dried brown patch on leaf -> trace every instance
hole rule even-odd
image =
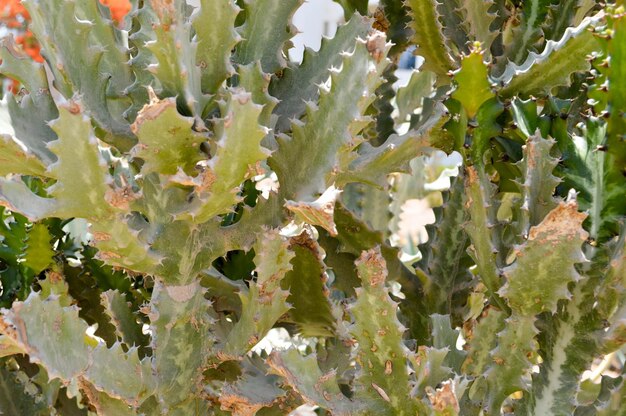
[[[570,201],[566,202],[561,202],[556,208],[549,212],[542,222],[538,225],[530,229],[528,241],[539,240],[549,244],[558,244],[565,239],[570,240],[579,239],[584,242],[588,237],[588,233],[581,227],[588,214],[578,212],[578,207],[576,201]]]
[[[337,235],[336,225],[334,221],[334,209],[336,200],[341,191],[331,185],[317,200],[310,202],[303,202],[287,201],[284,206],[290,211],[294,213],[299,220],[305,223],[322,227],[326,230],[333,236]]]
[[[169,108],[176,108],[176,102],[174,98],[167,98],[163,100],[159,99],[151,88],[149,88],[150,101],[147,105],[146,103],[139,112],[135,121],[131,126],[131,130],[136,136],[141,126],[141,125],[147,121],[155,120],[165,111]]]
[[[366,39],[366,47],[368,51],[374,60],[378,63],[385,57],[386,47],[386,34],[378,30],[374,30]]]
[[[246,416],[255,414],[262,408],[267,406],[264,404],[254,403],[247,397],[238,395],[237,393],[223,390],[219,398],[220,406],[220,410],[230,411],[233,416]]]
[[[359,275],[363,281],[371,286],[378,286],[383,285],[387,277],[387,269],[386,262],[381,253],[380,247],[378,247],[365,251],[363,251],[360,257],[355,262],[356,267]]]
[[[441,387],[435,390],[430,387],[427,387],[426,392],[432,406],[435,411],[440,412],[452,411],[456,413],[460,411],[459,403],[454,390],[454,386],[452,381],[448,380],[448,381],[443,382]]]

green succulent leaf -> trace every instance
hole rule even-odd
[[[245,23],[238,28],[242,41],[237,45],[234,57],[235,62],[244,65],[260,61],[262,70],[267,73],[275,73],[288,65],[283,55],[284,44],[296,33],[296,29],[290,23],[291,18],[301,4],[303,0],[256,0],[254,1],[245,1],[243,11],[246,17]],[[287,22],[287,24],[277,25],[276,22]]]
[[[355,392],[357,397],[363,397],[374,402],[381,411],[396,414],[414,414],[424,411],[424,405],[415,400],[410,399],[410,388],[407,364],[409,352],[402,340],[403,327],[398,320],[396,314],[397,305],[390,299],[388,290],[385,286],[386,280],[386,265],[379,248],[363,252],[355,264],[363,286],[356,289],[356,302],[349,308],[354,318],[354,324],[350,330],[359,345],[356,355],[356,360],[360,367],[357,377],[362,388]]]
[[[258,163],[264,161],[269,155],[268,150],[261,146],[261,141],[267,132],[259,123],[259,117],[262,111],[262,107],[254,103],[250,94],[243,91],[233,91],[229,101],[222,105],[223,118],[217,122],[216,131],[217,141],[215,154],[208,163],[206,170],[194,179],[188,179],[195,187],[196,199],[192,203],[190,211],[194,222],[199,223],[205,222],[217,215],[227,213],[241,200],[238,194],[241,184],[247,179],[255,174]]]
[[[207,139],[192,129],[193,119],[181,116],[176,109],[176,103],[174,99],[159,100],[153,95],[151,102],[142,108],[132,128],[138,139],[138,143],[131,151],[134,156],[143,159],[144,163],[141,170],[144,175],[156,172],[161,174],[172,175],[177,173],[179,169],[188,175],[195,174],[195,164],[206,157],[200,150],[200,145]]]
[[[552,174],[558,163],[558,159],[551,156],[550,151],[554,144],[555,140],[542,138],[538,129],[533,136],[529,137],[524,148],[524,157],[519,166],[523,176],[523,181],[521,185],[522,197],[521,216],[519,225],[522,235],[527,235],[531,226],[538,225],[548,213],[558,205],[553,195],[560,180]]]
[[[132,103],[124,90],[133,84],[133,74],[126,62],[129,58],[119,29],[103,16],[97,2],[75,2],[30,0],[24,3],[31,18],[30,28],[41,44],[43,54],[47,60],[55,81],[54,85],[67,100],[72,99],[74,94],[80,92],[81,100],[86,106],[90,115],[105,133],[103,140],[116,146],[121,150],[128,150],[135,141],[128,122],[123,116]],[[85,71],[84,68],[92,68],[97,70]]]
[[[488,70],[487,66],[483,60],[483,51],[477,46],[470,54],[462,59],[460,68],[455,74],[453,79],[457,84],[457,89],[453,92],[452,97],[460,102],[465,109],[469,118],[473,118],[482,104],[494,96],[488,78]]]
[[[323,374],[319,367],[315,355],[302,356],[297,349],[292,348],[282,352],[272,352],[267,361],[272,373],[282,377],[289,386],[300,395],[310,401],[338,415],[349,415],[358,414],[361,405],[356,401],[352,401],[345,397],[339,388],[336,376],[333,371]]]
[[[292,118],[299,118],[307,109],[306,102],[313,100],[318,96],[318,85],[328,78],[330,68],[340,66],[343,60],[341,53],[346,52],[351,52],[354,48],[357,37],[364,38],[370,27],[370,22],[363,17],[356,14],[344,25],[339,27],[335,35],[332,39],[323,40],[319,52],[315,52],[309,48],[305,49],[304,56],[301,65],[292,65],[285,69],[281,77],[274,79],[270,85],[269,94],[280,100],[274,113],[280,117],[277,123],[277,129],[284,131],[290,128]]]
[[[198,282],[183,286],[166,286],[157,282],[152,295],[148,315],[151,323],[153,355],[152,367],[155,377],[157,399],[170,410],[185,414],[193,409],[202,409],[203,413],[209,410],[206,402],[197,398],[201,386],[195,381],[201,378],[204,365],[208,363],[208,352],[213,343],[213,338],[209,332],[213,320],[209,315],[209,305]]]
[[[202,92],[206,94],[214,94],[226,79],[232,75],[235,71],[231,63],[231,51],[240,40],[239,36],[234,27],[235,20],[240,10],[232,0],[202,0],[199,7],[191,18],[192,24],[196,34],[197,43],[196,58],[196,65],[200,67],[201,73]]]
[[[278,137],[279,148],[269,160],[269,165],[277,174],[282,195],[287,199],[296,200],[313,200],[316,193],[322,193],[328,186],[327,177],[337,162],[337,151],[351,139],[348,130],[349,125],[358,115],[357,104],[353,98],[361,95],[362,80],[367,76],[370,56],[364,41],[359,41],[354,51],[350,54],[345,54],[341,71],[331,73],[332,85],[330,91],[322,91],[318,106],[309,105],[307,112],[307,121],[306,125],[298,121],[292,123],[293,137],[283,135]]]
[[[67,218],[75,217],[88,218],[96,218],[109,215],[110,209],[104,198],[107,191],[107,184],[110,180],[105,163],[98,149],[98,142],[92,130],[89,118],[69,107],[60,107],[60,117],[52,122],[51,126],[58,136],[58,140],[50,143],[49,147],[57,157],[57,161],[49,167],[49,172],[58,180],[49,190],[50,194],[55,198],[57,207],[55,211],[56,216]]]
[[[589,28],[598,23],[600,15],[593,18],[586,18],[579,26],[568,28],[562,38],[557,42],[552,40],[548,41],[542,53],[538,54],[531,52],[522,64],[509,63],[501,76],[494,78],[494,82],[498,83],[501,87],[499,94],[504,97],[510,97],[515,95],[526,96],[533,94],[550,92],[553,87],[564,85],[570,85],[570,75],[575,72],[586,71],[591,67],[587,57],[593,52],[599,50],[598,42]]]
[[[19,144],[8,135],[0,135],[0,176],[4,176],[10,174],[18,174],[40,176],[47,176],[44,164],[28,150],[24,150]]]
[[[399,113],[396,119],[402,122],[406,121],[407,117],[420,107],[424,98],[430,96],[433,92],[435,78],[435,74],[429,71],[421,71],[413,73],[407,85],[398,89],[396,99]]]
[[[470,40],[480,43],[482,49],[488,54],[491,46],[493,42],[498,35],[497,31],[490,30],[490,27],[496,18],[496,14],[489,11],[495,3],[493,0],[482,0],[478,1],[468,0],[462,0],[461,5],[461,13],[465,19],[465,24]]]
[[[555,312],[558,300],[569,298],[568,284],[577,281],[581,278],[573,265],[584,261],[581,246],[589,234],[581,228],[587,214],[579,213],[576,201],[562,202],[547,215],[538,226],[531,227],[527,241],[516,249],[517,260],[510,266],[506,267],[503,271],[507,281],[498,293],[505,298],[513,311],[523,316],[533,316],[545,311]]]
[[[252,347],[258,343],[274,325],[280,317],[289,311],[290,305],[286,302],[290,292],[281,289],[281,283],[286,274],[293,268],[291,262],[295,255],[288,248],[288,242],[275,231],[268,231],[255,245],[256,282],[251,282],[247,293],[241,293],[242,312],[239,320],[230,332],[224,350],[225,355],[237,357],[246,353]]]
[[[292,268],[286,274],[281,283],[282,288],[290,291],[287,301],[293,308],[289,314],[298,327],[303,336],[310,336],[325,337],[333,335],[335,325],[328,296],[330,291],[326,285],[326,267],[323,261],[323,251],[317,242],[306,231],[298,236],[291,238],[289,242],[289,250],[295,254],[291,261]]]
[[[53,264],[55,252],[52,247],[52,237],[46,225],[42,223],[37,223],[29,230],[24,254],[22,258],[24,265],[32,269],[35,274],[38,274]]]
[[[437,10],[437,2],[433,0],[406,0],[406,4],[410,10],[410,14],[412,18],[410,25],[414,32],[413,40],[419,46],[415,53],[424,57],[424,68],[437,74],[437,85],[448,84],[448,72],[455,66],[443,35],[443,28],[439,18],[439,14]]]
[[[487,409],[492,414],[498,414],[505,398],[516,391],[528,389],[524,377],[530,372],[532,365],[531,358],[537,347],[534,339],[538,331],[535,325],[535,317],[520,317],[515,314],[505,320],[505,327],[497,336],[497,346],[491,353],[491,359],[492,365],[484,372],[488,386]]]

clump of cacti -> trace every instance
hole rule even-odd
[[[302,0],[201,0],[196,8],[181,0],[133,0],[128,14],[95,0],[23,0],[43,61],[34,60],[8,36],[0,45],[0,74],[19,83],[6,97],[14,135],[0,135],[0,413],[15,415],[82,414],[121,415],[284,415],[306,403],[332,415],[618,415],[626,411],[624,351],[626,328],[626,12],[623,5],[580,1],[483,1],[385,0],[367,17],[367,2],[342,0],[347,22],[316,51],[306,50],[301,63],[290,62],[286,54],[297,31],[290,21]],[[399,56],[410,46],[425,60],[404,88],[392,89]],[[268,353],[255,347],[275,327],[305,342]]]

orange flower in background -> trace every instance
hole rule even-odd
[[[131,5],[129,0],[99,0],[102,4],[109,7],[111,14],[112,19],[119,24],[130,11],[131,9]]]
[[[28,54],[31,58],[37,62],[43,62],[43,58],[40,54],[40,47],[36,39],[28,29],[23,35],[16,36],[15,40],[16,44],[20,45],[26,54]]]
[[[29,19],[30,17],[25,7],[21,4],[21,0],[0,0],[0,22],[6,24],[9,28],[15,28],[20,27],[24,25],[24,21]],[[21,22],[18,16],[22,17]]]

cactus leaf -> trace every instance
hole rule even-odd
[[[83,379],[132,405],[137,405],[143,401],[152,388],[152,374],[147,360],[140,364],[136,349],[125,354],[120,345],[108,350],[105,345],[91,347],[86,334],[87,324],[78,317],[78,311],[75,306],[62,307],[57,296],[44,299],[34,291],[26,300],[4,314],[3,319],[12,329],[6,333],[24,352],[29,354],[31,360],[45,367],[51,379],[59,378],[66,383],[72,380]],[[128,368],[127,364],[133,365],[137,374],[142,376],[137,378],[125,378],[119,376]],[[71,345],[72,355],[68,356],[65,342]],[[115,369],[114,364],[122,366]]]
[[[93,218],[106,216],[111,211],[105,201],[107,184],[110,180],[105,163],[97,148],[98,143],[92,129],[88,118],[79,113],[74,113],[72,108],[66,107],[60,107],[60,117],[52,122],[51,126],[58,136],[58,140],[50,143],[49,147],[57,156],[58,160],[48,168],[58,182],[48,190],[57,201],[57,216],[68,218],[72,217]],[[83,191],[77,194],[76,189],[82,189]]]
[[[368,72],[369,54],[364,41],[359,41],[353,53],[345,54],[341,72],[333,72],[331,90],[322,92],[317,108],[310,106],[307,111],[307,121],[306,126],[298,121],[292,123],[293,137],[278,136],[279,148],[269,160],[270,167],[276,172],[280,185],[280,189],[285,198],[293,200],[311,200],[316,193],[324,191],[330,184],[326,184],[326,176],[330,174],[337,161],[337,152],[349,139],[348,126],[357,115],[357,104],[354,99],[361,95],[362,83]],[[339,106],[338,102],[345,103]]]
[[[326,285],[326,267],[323,261],[324,255],[323,251],[317,242],[305,230],[303,233],[290,239],[289,248],[295,255],[291,260],[292,269],[287,272],[281,283],[282,289],[289,289],[290,294],[286,301],[294,307],[289,314],[296,323],[303,336],[313,336],[324,337],[333,335],[334,329],[334,322],[328,297],[330,291]]]
[[[155,172],[162,174],[171,175],[176,174],[180,167],[186,174],[191,175],[195,173],[195,165],[206,156],[200,151],[200,145],[206,138],[192,130],[193,119],[181,116],[176,109],[175,99],[158,100],[155,96],[153,101],[143,107],[132,127],[139,140],[138,144],[131,150],[133,156],[141,158],[145,162],[141,170],[144,175]]]
[[[599,45],[593,34],[588,30],[599,21],[598,16],[592,18],[587,18],[578,26],[568,28],[562,38],[558,41],[548,41],[542,53],[538,54],[531,52],[522,64],[509,63],[501,76],[493,79],[503,87],[500,91],[500,96],[509,97],[516,95],[527,96],[531,94],[549,92],[553,87],[570,84],[570,75],[575,72],[588,70],[590,66],[587,56],[593,52],[599,50]]]
[[[479,376],[485,372],[493,363],[490,352],[496,348],[497,344],[497,334],[501,332],[504,328],[505,322],[505,313],[491,307],[486,309],[473,329],[471,338],[469,341],[469,351],[463,366],[464,371],[472,375]]]
[[[43,54],[48,60],[55,81],[54,85],[67,100],[72,99],[74,93],[78,93],[99,127],[106,133],[102,140],[114,145],[123,151],[128,150],[135,141],[128,122],[122,115],[131,104],[131,100],[124,96],[124,90],[132,84],[132,72],[126,63],[128,59],[127,52],[123,45],[121,33],[115,26],[104,19],[97,2],[77,2],[29,0],[24,3],[32,19],[30,27],[42,44]],[[93,71],[85,71],[84,68],[98,68]],[[67,18],[74,15],[78,18]],[[116,100],[108,100],[113,96]]]
[[[148,40],[141,46],[149,51],[156,62],[150,63],[146,69],[153,73],[159,79],[162,90],[159,95],[167,97],[177,97],[177,102],[198,118],[202,116],[209,97],[202,92],[201,82],[201,68],[197,65],[196,58],[197,42],[191,40],[192,27],[186,18],[186,1],[171,1],[165,5],[157,1],[153,0],[145,3],[139,11],[141,18],[141,25]]]
[[[218,129],[216,135],[218,137],[216,155],[210,160],[205,171],[200,174],[199,184],[195,186],[196,200],[192,202],[191,213],[194,222],[199,223],[205,222],[219,214],[229,213],[240,200],[237,193],[244,180],[256,174],[257,164],[268,157],[269,151],[261,146],[261,142],[267,131],[257,123],[263,107],[254,103],[250,94],[242,91],[234,91],[228,103],[223,104],[222,109],[224,117],[218,124]]]
[[[147,335],[143,334],[141,325],[138,321],[138,317],[134,314],[122,293],[116,290],[108,290],[100,295],[102,303],[111,319],[116,329],[117,335],[124,343],[130,347],[138,347],[147,346],[149,339]]]
[[[40,176],[47,176],[45,167],[41,161],[28,150],[24,151],[19,144],[8,135],[0,135],[0,177],[9,174],[18,174]]]
[[[151,274],[155,272],[160,261],[160,255],[151,250],[147,243],[138,238],[139,230],[132,229],[128,223],[116,219],[116,217],[112,217],[93,222],[90,229],[94,236],[94,245],[99,249],[98,258],[111,265],[121,267],[139,272]]]
[[[196,64],[201,70],[202,91],[206,94],[215,94],[222,83],[234,73],[234,69],[231,63],[231,51],[240,39],[236,31],[233,27],[237,16],[240,10],[232,0],[202,0],[199,7],[191,17],[193,27],[195,31],[197,40]]]
[[[234,416],[244,416],[253,414],[263,408],[269,407],[282,398],[286,392],[279,387],[280,377],[272,374],[266,374],[268,368],[257,360],[258,357],[254,356],[253,357],[244,359],[242,363],[242,375],[233,383],[229,383],[225,384],[220,393],[219,399],[222,410],[230,410]],[[282,408],[288,412],[289,409]]]
[[[0,177],[0,205],[17,212],[23,215],[32,221],[36,221],[52,215],[57,208],[57,202],[53,199],[40,197],[31,191],[25,183],[14,178],[10,180]]]
[[[89,363],[89,346],[85,341],[87,324],[78,317],[78,311],[76,307],[61,307],[58,300],[54,298],[42,299],[36,292],[32,292],[24,302],[18,304],[4,314],[3,318],[6,323],[14,328],[11,332],[5,333],[30,356],[31,361],[42,364],[46,368],[51,379],[58,378],[68,381],[80,375],[87,367]],[[66,353],[67,349],[62,345],[70,345],[73,353],[70,357]]]
[[[31,380],[26,373],[19,369],[11,368],[9,360],[0,359],[0,413],[10,415],[22,415],[43,416],[50,413],[49,405],[38,393],[38,387]]]
[[[412,18],[410,25],[414,32],[413,38],[418,47],[415,53],[424,57],[424,69],[429,70],[437,74],[437,84],[442,85],[448,83],[448,73],[454,66],[452,59],[443,34],[443,28],[439,18],[439,14],[437,10],[437,2],[434,0],[406,0],[406,4],[410,10],[410,14]]]
[[[96,389],[95,387],[85,380],[81,380],[79,387],[81,392],[93,407],[97,414],[108,415],[131,416],[136,414],[132,407],[119,400],[114,398],[103,392]]]
[[[291,263],[295,254],[289,251],[287,241],[280,236],[277,231],[268,231],[255,245],[256,282],[251,282],[247,293],[240,294],[242,309],[241,317],[230,332],[223,353],[230,356],[238,357],[248,352],[250,348],[257,344],[275,324],[281,316],[288,312],[290,305],[286,302],[290,292],[281,289],[281,282],[287,272],[292,269]]]
[[[272,126],[271,118],[273,110],[280,101],[269,94],[268,91],[271,77],[262,71],[259,62],[247,65],[239,65],[237,72],[239,76],[239,86],[246,91],[250,91],[252,95],[252,101],[256,104],[262,105],[263,109],[259,118],[259,124],[268,128]]]
[[[465,109],[469,118],[473,118],[482,104],[494,96],[494,94],[491,90],[490,83],[488,79],[488,71],[487,66],[483,60],[483,52],[478,46],[472,50],[470,54],[462,59],[460,69],[454,74],[454,80],[457,84],[457,89],[453,92],[452,97],[460,102]]]
[[[487,400],[487,409],[492,414],[500,413],[502,403],[506,397],[517,391],[528,389],[524,377],[530,372],[532,365],[530,359],[536,350],[536,343],[534,339],[538,331],[535,325],[535,318],[531,316],[518,316],[514,314],[506,320],[505,328],[498,335],[497,347],[491,353],[491,359],[493,363],[485,372],[489,388]]]
[[[281,77],[274,79],[270,85],[269,93],[280,101],[275,110],[275,114],[279,116],[276,129],[283,131],[289,129],[292,118],[297,118],[304,114],[306,109],[306,102],[313,100],[318,96],[318,85],[328,78],[330,68],[340,66],[342,59],[341,53],[352,51],[357,37],[365,38],[370,26],[369,20],[356,14],[344,25],[339,27],[333,39],[323,40],[319,52],[315,52],[310,49],[305,49],[303,60],[299,66],[291,66],[285,69]]]
[[[356,360],[360,367],[357,377],[362,388],[355,393],[357,397],[363,396],[370,400],[377,402],[384,412],[409,415],[423,412],[423,406],[417,401],[410,399],[410,388],[407,366],[409,351],[403,342],[402,335],[404,328],[399,322],[396,314],[397,304],[390,299],[388,290],[385,286],[387,274],[386,264],[380,252],[380,248],[364,251],[355,264],[358,274],[362,281],[362,287],[356,289],[356,301],[350,308],[355,323],[351,330],[359,346],[356,355]]]
[[[464,186],[463,178],[459,177],[451,187],[448,200],[444,204],[442,216],[436,227],[436,234],[434,240],[431,244],[432,254],[428,270],[433,286],[426,289],[428,296],[432,296],[433,302],[438,313],[449,313],[453,314],[454,319],[458,319],[462,311],[458,309],[467,295],[472,281],[472,276],[468,269],[472,262],[467,252],[470,241],[469,236],[463,231],[463,227],[469,219],[469,214],[464,205],[466,198],[462,190]]]
[[[476,119],[478,126],[473,132],[470,153],[472,162],[478,166],[484,166],[484,156],[490,148],[492,138],[496,137],[501,132],[502,128],[496,120],[504,110],[504,107],[497,98],[490,98],[481,105],[476,114]]]
[[[294,213],[299,220],[305,223],[322,227],[329,232],[331,236],[337,236],[337,230],[334,221],[334,209],[336,200],[341,191],[337,190],[334,186],[331,186],[316,200],[310,203],[304,202],[287,201],[285,207],[290,211]]]
[[[441,113],[437,113],[416,130],[411,130],[403,135],[392,134],[382,145],[375,147],[365,141],[359,148],[359,155],[350,165],[346,172],[340,173],[337,178],[337,184],[348,182],[362,182],[383,187],[387,184],[387,177],[390,172],[407,172],[409,168],[409,162],[431,146],[430,139],[430,133],[442,125],[444,121],[441,117],[443,110],[440,106]]]
[[[256,0],[244,2],[245,23],[237,29],[243,40],[236,47],[234,58],[235,62],[244,65],[260,61],[263,72],[268,73],[275,73],[288,65],[283,55],[284,44],[296,33],[296,29],[290,23],[291,17],[304,0]],[[284,24],[275,25],[276,21],[287,22],[287,28]]]
[[[461,0],[461,13],[464,17],[465,24],[471,41],[480,42],[482,49],[488,53],[493,42],[498,35],[498,32],[489,29],[496,17],[495,13],[488,12],[495,2],[492,0],[482,0],[478,1],[468,0]]]
[[[352,401],[344,396],[339,388],[335,372],[323,374],[318,365],[315,355],[302,356],[297,349],[292,348],[281,352],[272,352],[267,361],[272,373],[281,376],[289,386],[307,401],[318,405],[337,415],[352,415],[359,414],[359,410],[362,405],[357,401]]]
[[[466,190],[468,199],[465,205],[469,211],[470,217],[470,221],[466,226],[466,230],[470,237],[472,244],[470,248],[470,252],[476,264],[481,279],[487,289],[489,294],[492,298],[499,306],[503,307],[503,303],[496,293],[500,288],[501,284],[500,273],[496,263],[495,248],[490,234],[486,231],[492,226],[487,211],[487,205],[490,200],[491,185],[485,177],[484,173],[469,166],[466,170]]]
[[[505,298],[512,310],[524,316],[532,316],[545,311],[555,312],[558,300],[569,298],[568,283],[579,281],[580,277],[573,264],[585,261],[580,247],[589,234],[581,228],[586,214],[578,213],[576,201],[561,202],[561,203],[546,216],[540,224],[531,228],[527,242],[516,248],[517,261],[503,270],[507,283],[500,289],[499,294]]]
[[[20,81],[29,93],[23,96],[18,102],[14,96],[8,97],[9,109],[13,128],[17,137],[29,150],[46,163],[54,161],[55,157],[46,147],[46,143],[56,139],[56,135],[46,123],[58,117],[58,111],[48,89],[48,81],[43,65],[36,63],[24,56],[19,56],[14,44],[10,38],[5,38],[0,43],[0,73]]]
[[[523,3],[522,12],[521,24],[515,31],[515,36],[512,43],[508,45],[510,54],[510,60],[517,63],[522,62],[528,52],[529,48],[542,36],[541,26],[545,19],[550,5],[550,0],[531,0]]]
[[[28,234],[25,250],[22,260],[26,266],[32,269],[35,274],[38,274],[49,267],[54,262],[53,257],[55,253],[51,246],[52,237],[46,225],[41,223],[38,223],[33,225]]]
[[[152,368],[156,378],[156,396],[160,403],[171,411],[178,411],[184,414],[196,405],[206,409],[207,403],[202,400],[194,398],[202,388],[201,381],[203,368],[207,361],[209,349],[213,343],[213,337],[208,333],[213,321],[208,314],[210,304],[205,299],[198,282],[195,281],[186,286],[166,286],[157,281],[147,312],[151,322],[153,358]]]
[[[535,134],[529,137],[524,148],[524,158],[519,165],[525,179],[521,187],[523,200],[521,209],[520,228],[522,235],[527,235],[530,227],[538,225],[549,212],[558,205],[553,195],[556,187],[561,181],[552,174],[558,163],[558,159],[550,156],[550,150],[556,141],[549,139],[541,138],[541,134],[538,129]]]
[[[98,345],[91,353],[91,362],[85,373],[85,378],[91,382],[95,388],[136,407],[155,391],[155,380],[152,373],[151,363],[149,359],[140,360],[136,348],[130,349],[127,353],[123,351],[121,344],[117,343],[108,350],[104,344]],[[126,377],[120,376],[131,369],[135,377]]]

